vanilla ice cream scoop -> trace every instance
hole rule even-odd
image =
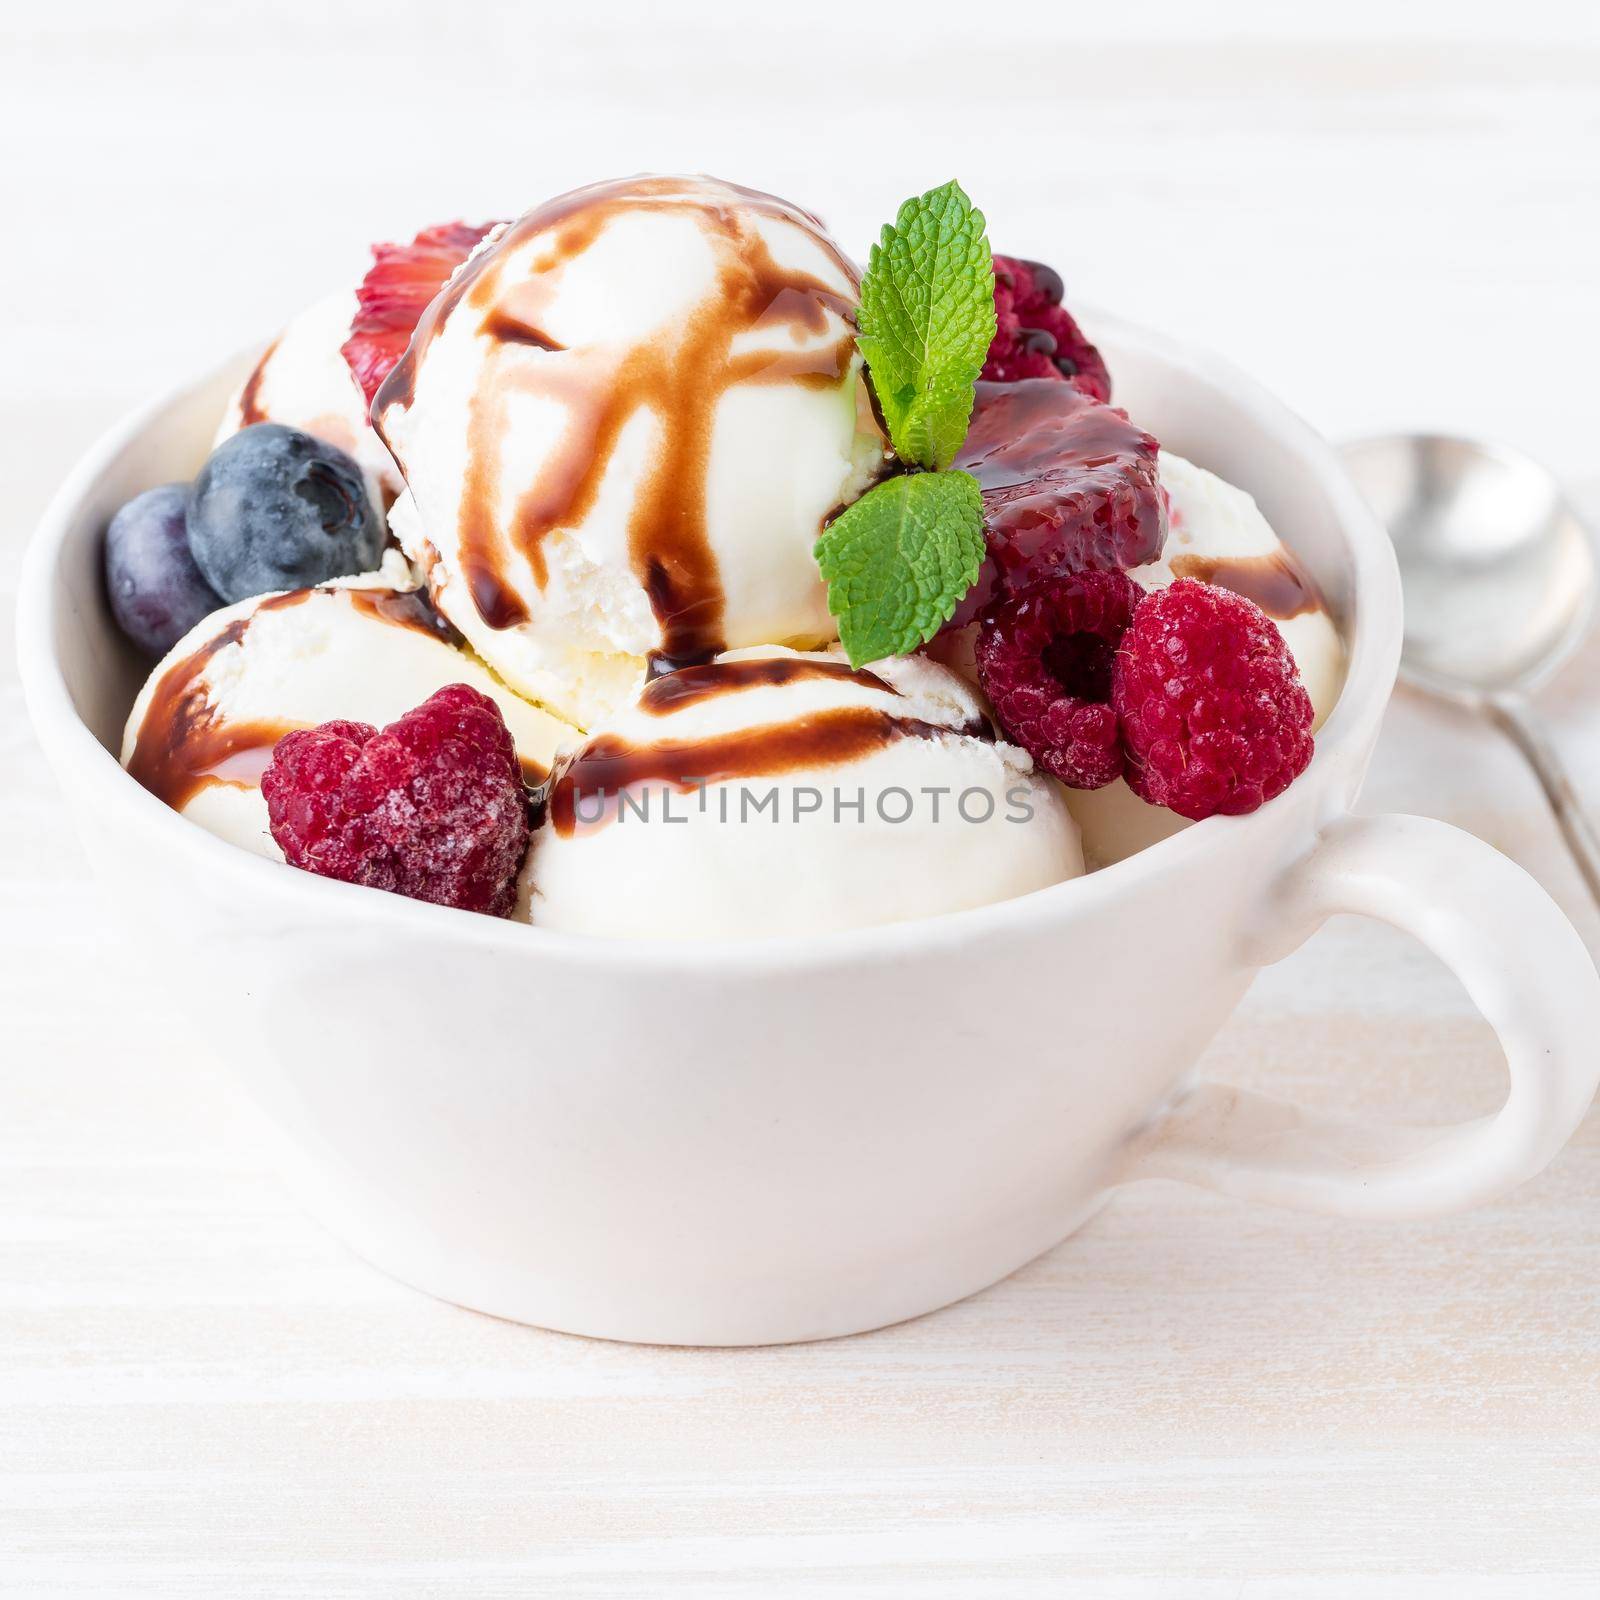
[[[1160,588],[1180,577],[1196,578],[1242,594],[1257,604],[1274,620],[1293,656],[1315,711],[1314,727],[1320,727],[1331,711],[1344,680],[1344,645],[1322,595],[1247,492],[1164,448],[1159,459],[1160,479],[1169,496],[1169,534],[1160,558],[1129,573],[1147,589]],[[1069,791],[1069,805],[1082,830],[1085,853],[1094,866],[1108,865],[1190,825],[1182,816],[1139,799],[1121,779],[1099,790]]]
[[[652,655],[679,663],[754,644],[820,645],[838,636],[812,550],[826,516],[867,488],[885,463],[851,329],[859,276],[815,218],[782,200],[705,178],[631,178],[592,186],[552,200],[488,237],[425,312],[405,356],[377,393],[372,413],[415,498],[397,529],[411,558],[426,571],[435,602],[507,683],[585,728],[632,700]]]
[[[738,938],[819,932],[916,918],[999,901],[1077,876],[1084,870],[1077,831],[1054,780],[1035,773],[1025,752],[994,741],[976,695],[949,670],[918,657],[892,658],[855,671],[840,653],[767,648],[736,651],[649,682],[633,704],[559,766],[523,874],[519,915],[543,928],[617,938]]]
[[[541,780],[570,729],[509,692],[464,651],[421,592],[393,586],[391,572],[341,584],[245,600],[210,615],[177,644],[150,675],[133,708],[124,735],[121,763],[159,798],[208,831],[261,855],[282,859],[268,829],[267,807],[258,787],[277,740],[290,730],[340,718],[385,726],[449,683],[464,682],[493,698],[503,713],[530,781]]]
[[[370,426],[365,398],[340,349],[349,337],[357,302],[353,290],[327,296],[293,319],[269,346],[227,404],[213,445],[219,444],[243,428],[261,422],[275,422],[321,438],[350,455],[362,469],[375,504],[382,510],[401,486],[398,471],[384,444]]]

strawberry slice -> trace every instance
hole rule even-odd
[[[358,306],[349,338],[340,349],[370,406],[379,385],[401,358],[424,310],[481,240],[499,223],[472,226],[456,222],[424,229],[410,244],[380,243],[373,246],[374,263],[357,291]]]

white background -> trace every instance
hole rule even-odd
[[[758,5],[216,4],[67,0],[0,23],[0,636],[0,1594],[24,1596],[837,1596],[1591,1596],[1600,1582],[1600,1144],[1594,1118],[1551,1172],[1496,1209],[1429,1227],[1354,1230],[1153,1187],[1123,1196],[1080,1237],[983,1297],[917,1324],[837,1345],[758,1353],[642,1351],[531,1333],[428,1302],[379,1278],[292,1210],[221,1070],[228,1041],[191,1051],[98,898],[27,731],[10,664],[12,557],[70,460],[121,410],[362,272],[367,243],[448,218],[502,216],[570,184],[635,168],[711,170],[818,208],[857,254],[902,197],[956,174],[987,213],[996,246],[1057,263],[1070,293],[1227,352],[1334,436],[1405,423],[1501,435],[1547,458],[1600,511],[1600,21],[1556,5]],[[1424,1120],[1495,1103],[1497,1052],[1449,979],[1398,937],[1341,924],[1263,980],[1208,1058],[1213,1072],[1321,1101]],[[1489,734],[1400,697],[1368,788],[1368,804],[1441,814],[1488,837],[1541,875],[1596,946],[1600,933],[1527,776]],[[1600,802],[1600,648],[1551,688],[1545,705],[1587,791]]]

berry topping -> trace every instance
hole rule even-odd
[[[975,652],[979,678],[1007,738],[1024,747],[1041,767],[1075,789],[1099,789],[1122,774],[1124,762],[1111,700],[1114,657],[1142,592],[1122,571],[1089,572],[1057,577],[1017,600],[998,603],[983,613]]]
[[[1033,585],[1085,569],[1124,569],[1144,564],[1159,556],[1166,537],[1167,512],[1157,473],[1158,441],[1129,422],[1125,413],[1095,401],[1070,384],[1034,379],[1011,384],[979,383],[970,428],[954,464],[976,476],[982,489],[988,555],[978,580],[954,615],[954,625],[964,625],[994,598],[1018,599]]]
[[[475,226],[455,222],[424,229],[410,244],[382,243],[373,246],[374,263],[357,291],[358,308],[342,353],[370,405],[380,384],[400,359],[425,308],[445,286],[455,270],[498,223]]]
[[[1279,794],[1304,770],[1312,755],[1313,709],[1292,656],[1275,624],[1250,600],[1194,579],[1182,579],[1141,599],[1117,652],[1112,677],[1112,703],[1121,722],[1129,785],[1141,797],[1191,819],[1248,813]]]
[[[512,738],[495,702],[465,684],[444,687],[381,732],[363,723],[335,721],[290,733],[279,741],[260,785],[269,810],[271,834],[291,864],[317,874],[445,905],[504,916],[514,907],[516,878],[529,840],[527,806]]]
[[[218,446],[195,479],[188,511],[189,543],[199,569],[217,593],[230,602],[273,591],[314,586],[333,578],[370,571],[378,564],[385,536],[383,519],[371,501],[361,470],[349,455],[321,439],[274,422],[247,427]]]
[[[164,655],[186,632],[224,602],[200,572],[191,553],[186,522],[189,488],[183,484],[168,484],[144,492],[125,504],[114,516],[107,530],[104,553],[107,590],[114,619],[132,642],[150,655]]]
[[[1092,398],[1104,402],[1111,398],[1110,376],[1100,354],[1062,304],[1063,284],[1057,272],[1041,263],[997,255],[994,259],[997,330],[982,371],[983,379],[1006,382],[1027,379],[1068,380]]]

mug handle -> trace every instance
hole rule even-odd
[[[1498,1037],[1509,1066],[1510,1092],[1497,1114],[1434,1129],[1385,1126],[1312,1111],[1274,1098],[1212,1082],[1190,1085],[1136,1137],[1120,1182],[1164,1177],[1283,1207],[1348,1217],[1402,1219],[1444,1215],[1497,1198],[1545,1167],[1580,1123],[1600,1081],[1600,979],[1581,939],[1556,905],[1525,871],[1478,839],[1443,823],[1414,816],[1345,817],[1328,827],[1311,853],[1286,872],[1274,910],[1282,931],[1265,959],[1280,960],[1336,912],[1370,916],[1411,934],[1452,968]]]

